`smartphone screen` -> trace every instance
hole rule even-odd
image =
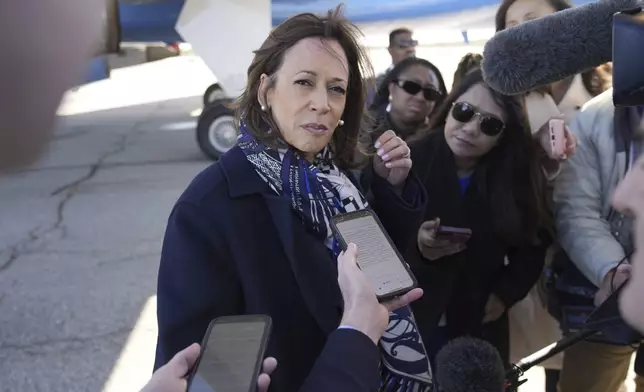
[[[204,340],[200,358],[190,380],[188,392],[242,392],[255,391],[258,373],[264,354],[265,345],[270,329],[270,318],[263,316],[236,316],[217,319],[213,321]]]
[[[385,298],[393,293],[411,290],[415,285],[414,279],[381,227],[373,214],[361,211],[357,214],[353,213],[346,219],[341,216],[334,223],[337,230],[346,244],[355,243],[358,249],[358,264],[367,277],[373,284],[378,298]]]

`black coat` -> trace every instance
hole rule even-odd
[[[296,391],[301,387],[323,349],[329,335],[337,329],[341,318],[343,302],[337,281],[337,266],[326,246],[306,230],[287,199],[277,196],[257,174],[239,147],[235,147],[195,178],[177,202],[169,219],[163,246],[158,282],[158,319],[159,331],[155,368],[164,364],[177,352],[194,342],[200,342],[210,321],[218,316],[246,314],[267,314],[273,319],[273,330],[267,348],[267,355],[278,358],[279,365],[272,378],[271,391]],[[371,189],[375,198],[374,209],[398,246],[403,246],[419,223],[425,199],[424,191],[415,177],[409,176],[404,193],[416,194],[418,203],[412,206],[395,194],[383,178],[374,179]],[[369,390],[380,381],[376,379],[361,381]]]
[[[427,191],[428,203],[423,222],[439,217],[442,225],[472,229],[473,234],[467,244],[467,249],[457,254],[432,261],[423,258],[417,246],[417,232],[404,255],[425,293],[423,297],[412,306],[422,336],[426,339],[437,326],[441,315],[445,312],[450,332],[455,336],[468,335],[481,336],[483,328],[482,321],[487,300],[492,293],[496,294],[509,308],[524,297],[537,281],[543,269],[545,252],[548,244],[545,236],[538,245],[510,246],[495,234],[491,224],[494,218],[487,203],[478,191],[480,183],[479,173],[475,171],[465,195],[461,191],[453,155],[446,142],[444,134],[441,130],[411,147],[414,168]],[[505,265],[505,255],[509,258],[509,265]]]

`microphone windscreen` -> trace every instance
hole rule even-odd
[[[638,0],[601,0],[596,2],[558,12],[499,32],[487,42],[484,48],[482,67],[485,81],[494,89],[502,93],[510,95],[520,94],[594,68],[612,60],[612,18],[615,13],[636,6]]]
[[[505,369],[499,353],[490,343],[479,339],[465,337],[452,340],[440,350],[436,357],[436,379],[440,390],[447,392],[503,392],[505,388]]]

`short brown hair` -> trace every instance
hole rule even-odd
[[[389,46],[390,48],[394,46],[395,44],[395,40],[398,35],[406,34],[413,35],[413,31],[407,28],[398,28],[393,30],[392,30],[389,35]]]
[[[361,132],[366,126],[365,104],[368,87],[365,79],[373,77],[373,70],[366,53],[357,40],[361,33],[357,27],[342,16],[342,4],[333,10],[330,10],[326,16],[322,17],[309,13],[303,13],[289,18],[274,29],[255,54],[247,73],[247,85],[239,100],[238,119],[243,116],[250,132],[259,140],[272,147],[277,146],[279,134],[266,132],[267,127],[277,130],[277,125],[270,111],[263,112],[257,98],[261,75],[265,74],[271,77],[281,67],[285,53],[299,41],[306,38],[317,37],[337,40],[344,51],[348,60],[349,76],[345,108],[342,117],[344,124],[335,131],[329,146],[335,155],[335,164],[342,169],[356,168],[361,162],[360,155],[356,153],[358,140]]]

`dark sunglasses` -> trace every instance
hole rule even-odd
[[[505,126],[504,122],[497,117],[487,114],[482,114],[476,111],[476,108],[470,104],[465,102],[457,102],[453,104],[452,113],[452,117],[457,121],[464,123],[468,123],[476,116],[480,118],[480,129],[483,134],[490,136],[497,136],[504,130]]]
[[[430,102],[433,102],[441,98],[442,94],[436,89],[432,87],[424,87],[419,84],[415,82],[403,80],[394,80],[393,82],[397,85],[407,93],[411,95],[415,95],[422,90],[424,99]]]

